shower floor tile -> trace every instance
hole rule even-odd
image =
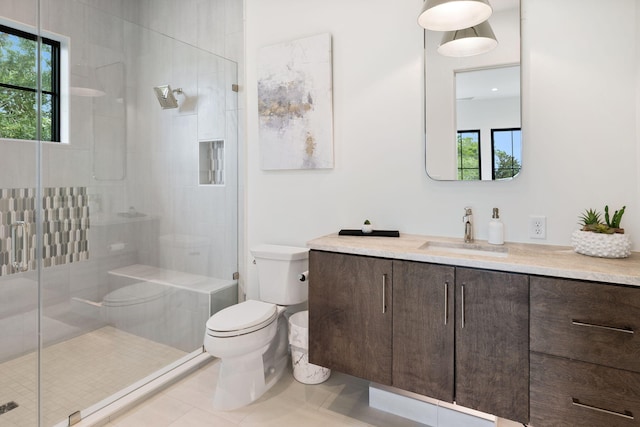
[[[67,418],[69,414],[88,407],[130,385],[140,379],[186,355],[185,352],[124,332],[113,327],[107,326],[75,338],[46,347],[42,353],[42,399],[44,426],[51,426]],[[0,405],[13,401],[17,403],[19,407],[0,415],[0,427],[32,427],[37,425],[36,415],[37,377],[37,353],[34,352],[0,364]]]

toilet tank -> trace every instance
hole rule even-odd
[[[308,282],[299,281],[299,275],[308,270],[308,256],[309,250],[305,248],[265,244],[254,247],[250,252],[255,259],[258,270],[258,276],[260,295],[260,300],[280,305],[292,305],[304,302],[308,299]]]

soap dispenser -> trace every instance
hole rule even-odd
[[[504,244],[504,227],[499,217],[499,212],[498,208],[493,208],[492,218],[489,224],[489,232],[488,243],[491,244],[500,245]]]

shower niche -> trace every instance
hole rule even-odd
[[[199,141],[199,185],[224,185],[224,140],[214,140],[210,141]]]

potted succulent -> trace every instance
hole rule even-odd
[[[373,226],[369,220],[367,220],[369,219],[365,220],[362,226],[361,231],[364,233],[371,233],[373,230]]]
[[[575,231],[572,235],[572,244],[575,252],[586,255],[591,256],[607,258],[625,258],[629,256],[631,252],[631,241],[624,233],[624,229],[620,227],[621,220],[625,210],[625,205],[619,211],[617,210],[610,217],[608,205],[605,207],[604,224],[602,221],[602,217],[601,213],[593,209],[587,209],[580,217],[581,229]]]

